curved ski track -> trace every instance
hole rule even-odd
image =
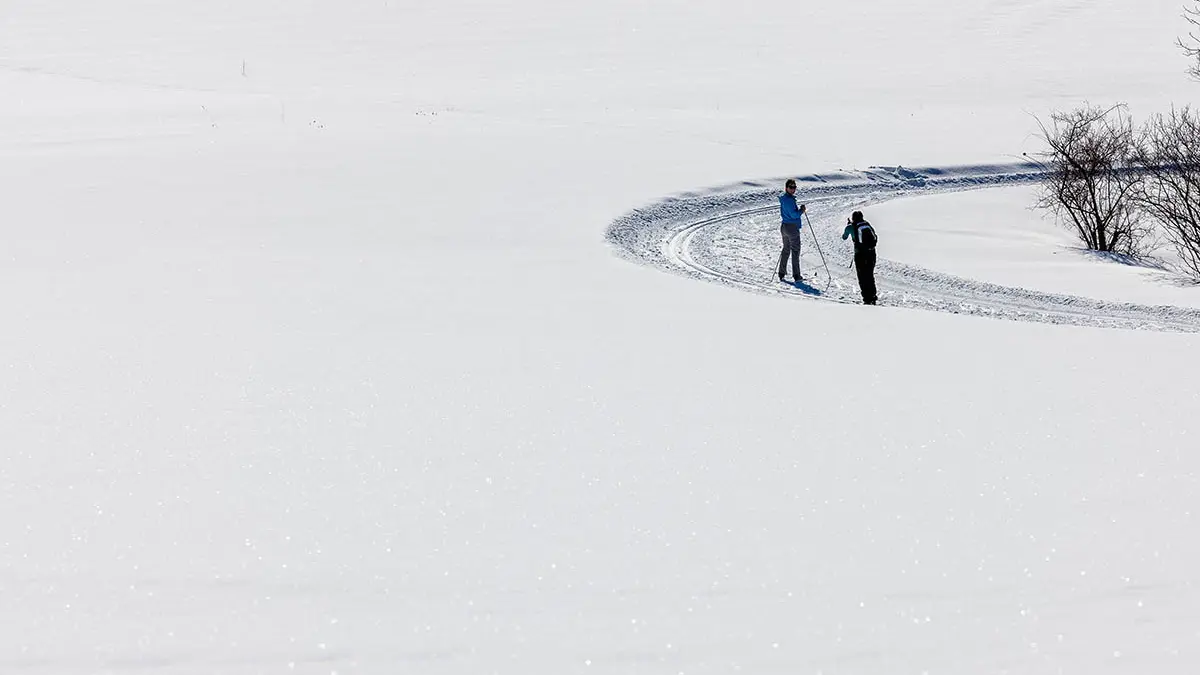
[[[848,250],[840,238],[840,220],[848,211],[904,196],[1028,183],[1041,178],[1042,172],[1032,164],[923,168],[883,167],[799,178],[798,200],[817,207],[812,227],[805,227],[802,265],[807,279],[796,285],[779,283],[774,270],[778,254],[777,181],[768,184],[748,182],[709,191],[683,194],[630,212],[610,225],[606,237],[624,257],[661,269],[754,291],[825,301],[858,304],[860,298]],[[880,294],[880,304],[1032,322],[1176,332],[1200,332],[1200,309],[1102,301],[977,281],[880,258],[876,270]],[[826,274],[812,237],[818,236],[831,274]]]

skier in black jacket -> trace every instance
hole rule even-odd
[[[864,305],[875,305],[877,300],[877,291],[874,276],[874,269],[876,262],[876,251],[877,237],[873,228],[863,217],[862,211],[854,211],[843,232],[842,239],[852,238],[854,245],[854,264],[856,269]]]

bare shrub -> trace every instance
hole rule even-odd
[[[1074,110],[1053,112],[1049,126],[1038,120],[1047,149],[1038,154],[1047,173],[1034,206],[1051,212],[1074,233],[1088,249],[1138,257],[1147,253],[1152,241],[1152,228],[1146,225],[1134,199],[1140,180],[1133,161],[1136,145],[1132,120],[1123,104],[1105,108],[1088,105]]]
[[[1135,196],[1140,207],[1160,224],[1163,232],[1178,254],[1188,276],[1200,282],[1200,114],[1187,107],[1152,116],[1143,127],[1137,141],[1137,161],[1143,177]]]

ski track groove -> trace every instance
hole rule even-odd
[[[819,206],[819,217],[806,224],[802,260],[803,268],[819,272],[798,285],[780,283],[774,270],[778,254],[777,185],[782,179],[765,182],[748,182],[670,197],[626,214],[609,225],[606,237],[623,257],[649,266],[746,290],[818,301],[859,304],[857,280],[847,264],[852,258],[840,239],[839,214],[904,196],[1024,184],[1038,180],[1043,173],[1032,163],[929,168],[875,167],[867,170],[800,177],[797,198],[803,203]],[[1200,309],[1104,301],[983,282],[880,258],[876,268],[880,305],[884,305],[1041,323],[1193,333],[1200,332]],[[819,238],[831,275],[827,275],[812,244],[814,233]]]

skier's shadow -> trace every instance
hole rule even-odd
[[[791,282],[791,285],[805,294],[813,296],[823,296],[823,291],[811,285],[807,281],[803,280]]]

